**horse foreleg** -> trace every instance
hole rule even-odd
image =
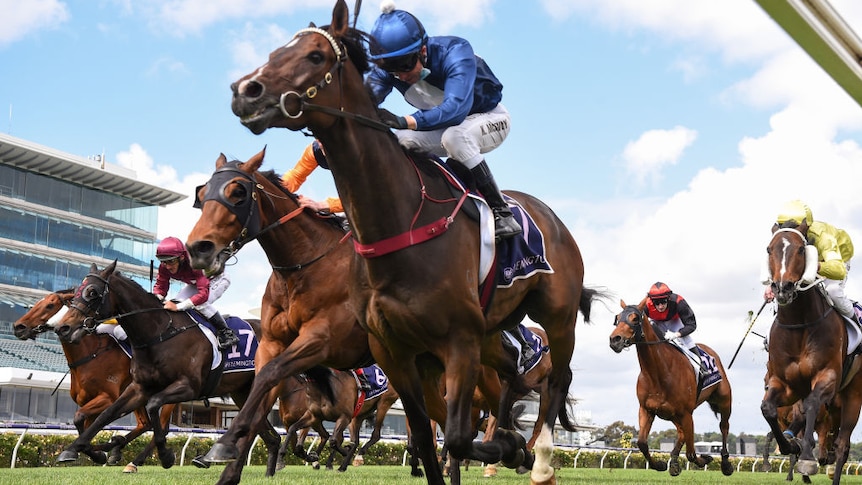
[[[845,465],[848,459],[850,448],[850,441],[851,435],[858,421],[862,404],[862,390],[858,384],[857,380],[862,379],[862,374],[857,374],[849,386],[845,390],[842,396],[842,403],[840,415],[840,421],[838,425],[838,432],[834,436],[835,462],[834,466],[827,467],[827,473],[831,467],[833,471],[832,481],[833,485],[838,485]]]
[[[692,463],[699,467],[704,467],[713,461],[713,457],[708,454],[697,455],[694,445],[694,427],[692,415],[689,413],[682,416],[679,422],[674,424],[676,424],[679,438],[678,443],[684,442],[686,449],[686,458]],[[671,475],[675,476],[673,459],[678,458],[679,450],[672,459],[671,468]],[[677,460],[676,472],[677,476],[681,471]]]
[[[97,464],[104,464],[108,461],[106,455],[102,452],[93,454],[90,443],[94,436],[107,425],[143,405],[147,398],[142,391],[139,385],[133,382],[124,391],[111,405],[99,414],[96,418],[57,458],[58,464],[77,460],[79,451],[89,455]]]
[[[816,475],[819,468],[819,464],[815,459],[813,450],[815,442],[814,437],[815,424],[822,405],[827,396],[831,396],[831,392],[832,385],[827,378],[822,381],[817,381],[812,391],[803,401],[805,424],[802,440],[802,449],[795,469],[802,475]]]
[[[766,391],[761,404],[761,411],[764,418],[769,426],[781,454],[785,455],[798,454],[800,451],[797,444],[791,442],[783,432],[779,422],[777,401],[781,398],[787,399],[789,398],[782,384],[774,379],[770,379],[767,384]]]
[[[647,463],[649,468],[661,472],[667,471],[667,462],[655,460],[650,453],[648,440],[650,430],[656,416],[642,406],[639,409],[639,429],[638,433],[637,446],[643,455]]]
[[[535,461],[530,475],[531,485],[552,485],[556,483],[555,475],[555,471],[551,463],[554,446],[553,444],[551,428],[544,424],[538,438],[535,442]]]

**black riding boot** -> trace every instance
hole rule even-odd
[[[219,348],[223,350],[239,343],[239,339],[232,329],[229,328],[222,315],[218,312],[216,312],[211,317],[206,320],[213,325],[216,330],[217,337],[219,342]]]
[[[491,208],[494,215],[495,225],[495,236],[500,239],[510,238],[516,236],[522,232],[522,228],[514,218],[512,213],[507,204],[504,200],[502,194],[497,186],[486,162],[484,160],[475,167],[471,169],[478,190],[488,203]]]
[[[362,369],[356,369],[354,372],[359,382],[360,390],[364,391],[367,395],[371,390],[371,386],[367,375],[365,375]]]

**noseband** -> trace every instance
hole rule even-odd
[[[627,308],[615,317],[614,326],[616,326],[620,323],[626,324],[633,332],[633,338],[622,338],[627,347],[633,344],[642,345],[649,345],[662,344],[668,342],[664,340],[652,341],[647,341],[643,330],[643,326],[647,321],[646,313],[632,306],[631,308]],[[631,321],[623,316],[634,314],[635,318]]]

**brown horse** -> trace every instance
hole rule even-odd
[[[652,457],[649,450],[648,440],[651,427],[656,417],[672,422],[677,429],[678,437],[671,454],[669,473],[676,477],[681,471],[679,456],[683,443],[686,447],[686,456],[690,463],[702,468],[713,460],[712,456],[705,454],[698,456],[694,446],[694,426],[692,414],[700,404],[707,402],[712,410],[719,418],[719,425],[722,436],[721,467],[722,473],[728,476],[733,473],[733,467],[729,460],[727,446],[732,400],[731,385],[717,353],[706,345],[698,344],[700,348],[714,358],[716,369],[721,374],[721,381],[701,390],[697,373],[682,351],[657,335],[646,314],[646,298],[638,305],[627,305],[621,301],[622,312],[615,317],[615,327],[609,338],[611,349],[617,353],[632,345],[636,346],[641,371],[637,381],[637,394],[639,402],[639,429],[637,443],[650,468],[659,471],[668,470],[668,464]]]
[[[300,374],[286,377],[280,387],[280,394],[278,398],[279,413],[284,427],[288,429],[303,416],[308,409],[308,402],[306,388],[307,383],[305,376]],[[280,470],[285,467],[284,458],[288,450],[292,450],[299,458],[307,459],[304,445],[307,435],[311,428],[306,427],[296,432],[287,434],[279,449],[276,470]],[[319,455],[325,445],[329,435],[327,430],[322,426],[314,430],[321,436],[321,440],[314,455]]]
[[[772,238],[767,247],[770,282],[778,307],[775,319],[770,331],[765,392],[761,409],[782,454],[799,454],[796,470],[803,475],[816,475],[819,467],[813,453],[816,420],[821,407],[827,405],[838,430],[834,438],[836,472],[832,484],[840,483],[841,471],[848,458],[851,434],[858,420],[862,398],[862,375],[858,372],[859,360],[857,356],[848,357],[848,339],[844,319],[828,302],[817,280],[809,277],[807,270],[817,262],[815,255],[807,255],[807,222],[795,227],[774,225]],[[801,450],[796,442],[791,442],[783,435],[778,416],[778,408],[802,400],[805,424],[801,437]]]
[[[359,385],[355,376],[352,372],[336,370],[321,366],[316,366],[306,371],[308,409],[302,417],[288,428],[287,433],[291,434],[302,428],[319,426],[323,421],[331,421],[335,423],[334,430],[328,438],[331,452],[325,466],[331,470],[336,452],[344,457],[338,471],[346,471],[356,453],[360,456],[364,455],[368,448],[379,441],[383,421],[390,408],[398,399],[398,394],[391,386],[379,396],[359,403]],[[372,418],[376,421],[371,438],[360,448],[359,430],[363,421]],[[349,429],[350,435],[350,445],[343,447],[344,431]],[[306,456],[307,461],[316,462],[319,456]],[[322,441],[327,438],[321,436]]]
[[[79,407],[75,414],[73,421],[79,434],[92,424],[96,416],[114,402],[131,381],[130,359],[111,336],[101,334],[90,334],[82,337],[78,344],[60,342],[68,363],[71,382],[70,396]],[[47,294],[14,323],[14,334],[21,340],[32,339],[51,328],[49,321],[74,297],[74,288]],[[124,446],[151,428],[145,408],[139,408],[134,411],[136,419],[136,427],[124,436],[115,436],[105,445],[95,446],[88,455],[97,464],[116,464],[120,462]],[[147,447],[124,468],[123,473],[134,473],[155,448],[152,439]],[[163,406],[160,419],[163,426],[168,426],[175,404]],[[108,450],[108,457],[105,456],[104,450]]]
[[[368,68],[364,34],[350,27],[347,4],[340,0],[334,8],[330,27],[303,29],[291,42],[271,53],[269,62],[233,84],[232,110],[254,134],[270,128],[307,129],[324,144],[335,184],[353,230],[354,242],[362,257],[354,257],[348,277],[351,305],[363,327],[368,330],[372,353],[401,396],[430,484],[444,483],[441,471],[435,465],[435,449],[428,416],[428,403],[439,399],[436,384],[445,369],[447,412],[445,439],[453,456],[517,466],[525,459],[525,440],[513,431],[503,430],[489,443],[473,443],[470,419],[471,398],[477,383],[475,370],[482,362],[499,371],[507,383],[518,383],[514,367],[503,361],[499,330],[514,328],[527,314],[548,332],[553,369],[550,379],[549,429],[559,416],[562,426],[572,427],[565,403],[572,374],[569,366],[575,343],[574,329],[579,308],[588,317],[593,292],[583,289],[583,263],[577,243],[554,212],[539,200],[524,193],[509,193],[533,218],[544,237],[547,259],[555,271],[514,281],[510,287],[498,288],[490,308],[482,308],[480,297],[480,227],[460,211],[466,195],[452,194],[450,182],[420,156],[406,154],[388,128],[378,121],[377,107],[363,85],[363,74]],[[509,421],[512,386],[508,385],[497,416],[505,426]],[[554,474],[548,463],[538,463],[543,472]]]
[[[300,208],[296,195],[284,189],[277,174],[272,171],[259,172],[265,156],[264,150],[244,162],[228,161],[222,154],[217,158],[212,178],[196,193],[203,212],[189,236],[188,249],[194,265],[210,271],[220,271],[226,259],[233,255],[250,240],[257,239],[266,253],[274,270],[264,295],[261,315],[262,337],[255,362],[258,373],[248,403],[234,420],[230,429],[206,456],[213,461],[244,460],[252,443],[246,435],[265,414],[281,391],[275,386],[280,377],[305,371],[309,362],[335,368],[357,368],[372,362],[367,336],[351,310],[346,286],[330,284],[348,271],[354,250],[345,242],[347,234],[341,218],[321,215]],[[496,375],[487,376],[483,373],[478,387],[496,402],[500,402],[500,382]],[[446,420],[446,404],[440,399],[429,402],[429,415],[442,423]],[[222,476],[223,483],[236,483],[239,479],[236,469],[228,468]],[[411,472],[418,475],[418,467]],[[288,447],[295,448],[292,440]]]
[[[116,271],[116,261],[100,272],[94,264],[70,303],[70,310],[55,326],[55,332],[62,341],[76,343],[97,324],[115,318],[126,332],[134,353],[131,363],[132,381],[109,407],[61,453],[57,460],[62,463],[76,460],[79,452],[86,452],[91,449],[90,441],[104,426],[138,408],[145,406],[152,426],[153,438],[161,465],[168,469],[174,464],[175,454],[166,445],[167,428],[159,422],[159,411],[164,405],[184,402],[199,398],[229,395],[241,409],[252,386],[254,375],[252,371],[224,373],[220,377],[212,371],[214,346],[199,328],[198,323],[186,312],[165,311],[160,300],[132,280]],[[260,433],[268,451],[267,476],[274,474],[280,439],[274,428],[267,422],[268,429]],[[236,346],[232,351],[242,353],[250,346]]]

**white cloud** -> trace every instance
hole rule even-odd
[[[69,19],[69,13],[66,4],[57,0],[31,0],[25,1],[5,0],[0,3],[0,9],[3,13],[0,17],[0,48],[4,47],[17,41],[32,33],[43,30],[56,28]]]
[[[680,126],[677,126],[669,130],[650,130],[642,134],[638,139],[627,144],[622,155],[627,171],[635,175],[639,182],[643,182],[648,177],[656,180],[661,170],[668,165],[675,165],[687,147],[691,146],[697,137],[697,131]]]

